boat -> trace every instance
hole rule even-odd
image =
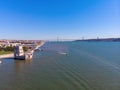
[[[66,55],[69,53],[63,52],[59,52],[59,54]]]
[[[0,61],[0,65],[2,63],[1,59]]]

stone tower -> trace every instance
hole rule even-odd
[[[15,46],[14,51],[14,58],[17,59],[25,59],[24,50],[23,52],[23,47],[21,46]]]

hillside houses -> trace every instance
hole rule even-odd
[[[0,41],[0,47],[6,47],[10,46],[15,47],[13,46],[21,45],[21,43],[11,43],[8,41]]]

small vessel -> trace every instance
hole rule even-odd
[[[59,52],[59,54],[66,55],[69,53],[63,52]]]
[[[1,59],[0,61],[0,65],[2,63]]]

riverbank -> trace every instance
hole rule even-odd
[[[0,51],[0,55],[10,54],[14,53],[11,51]]]
[[[43,46],[46,42],[44,41],[42,42],[38,45],[36,47],[34,50],[35,50]]]
[[[5,58],[14,58],[14,54],[13,53],[11,54],[6,54],[0,55],[0,59]]]

